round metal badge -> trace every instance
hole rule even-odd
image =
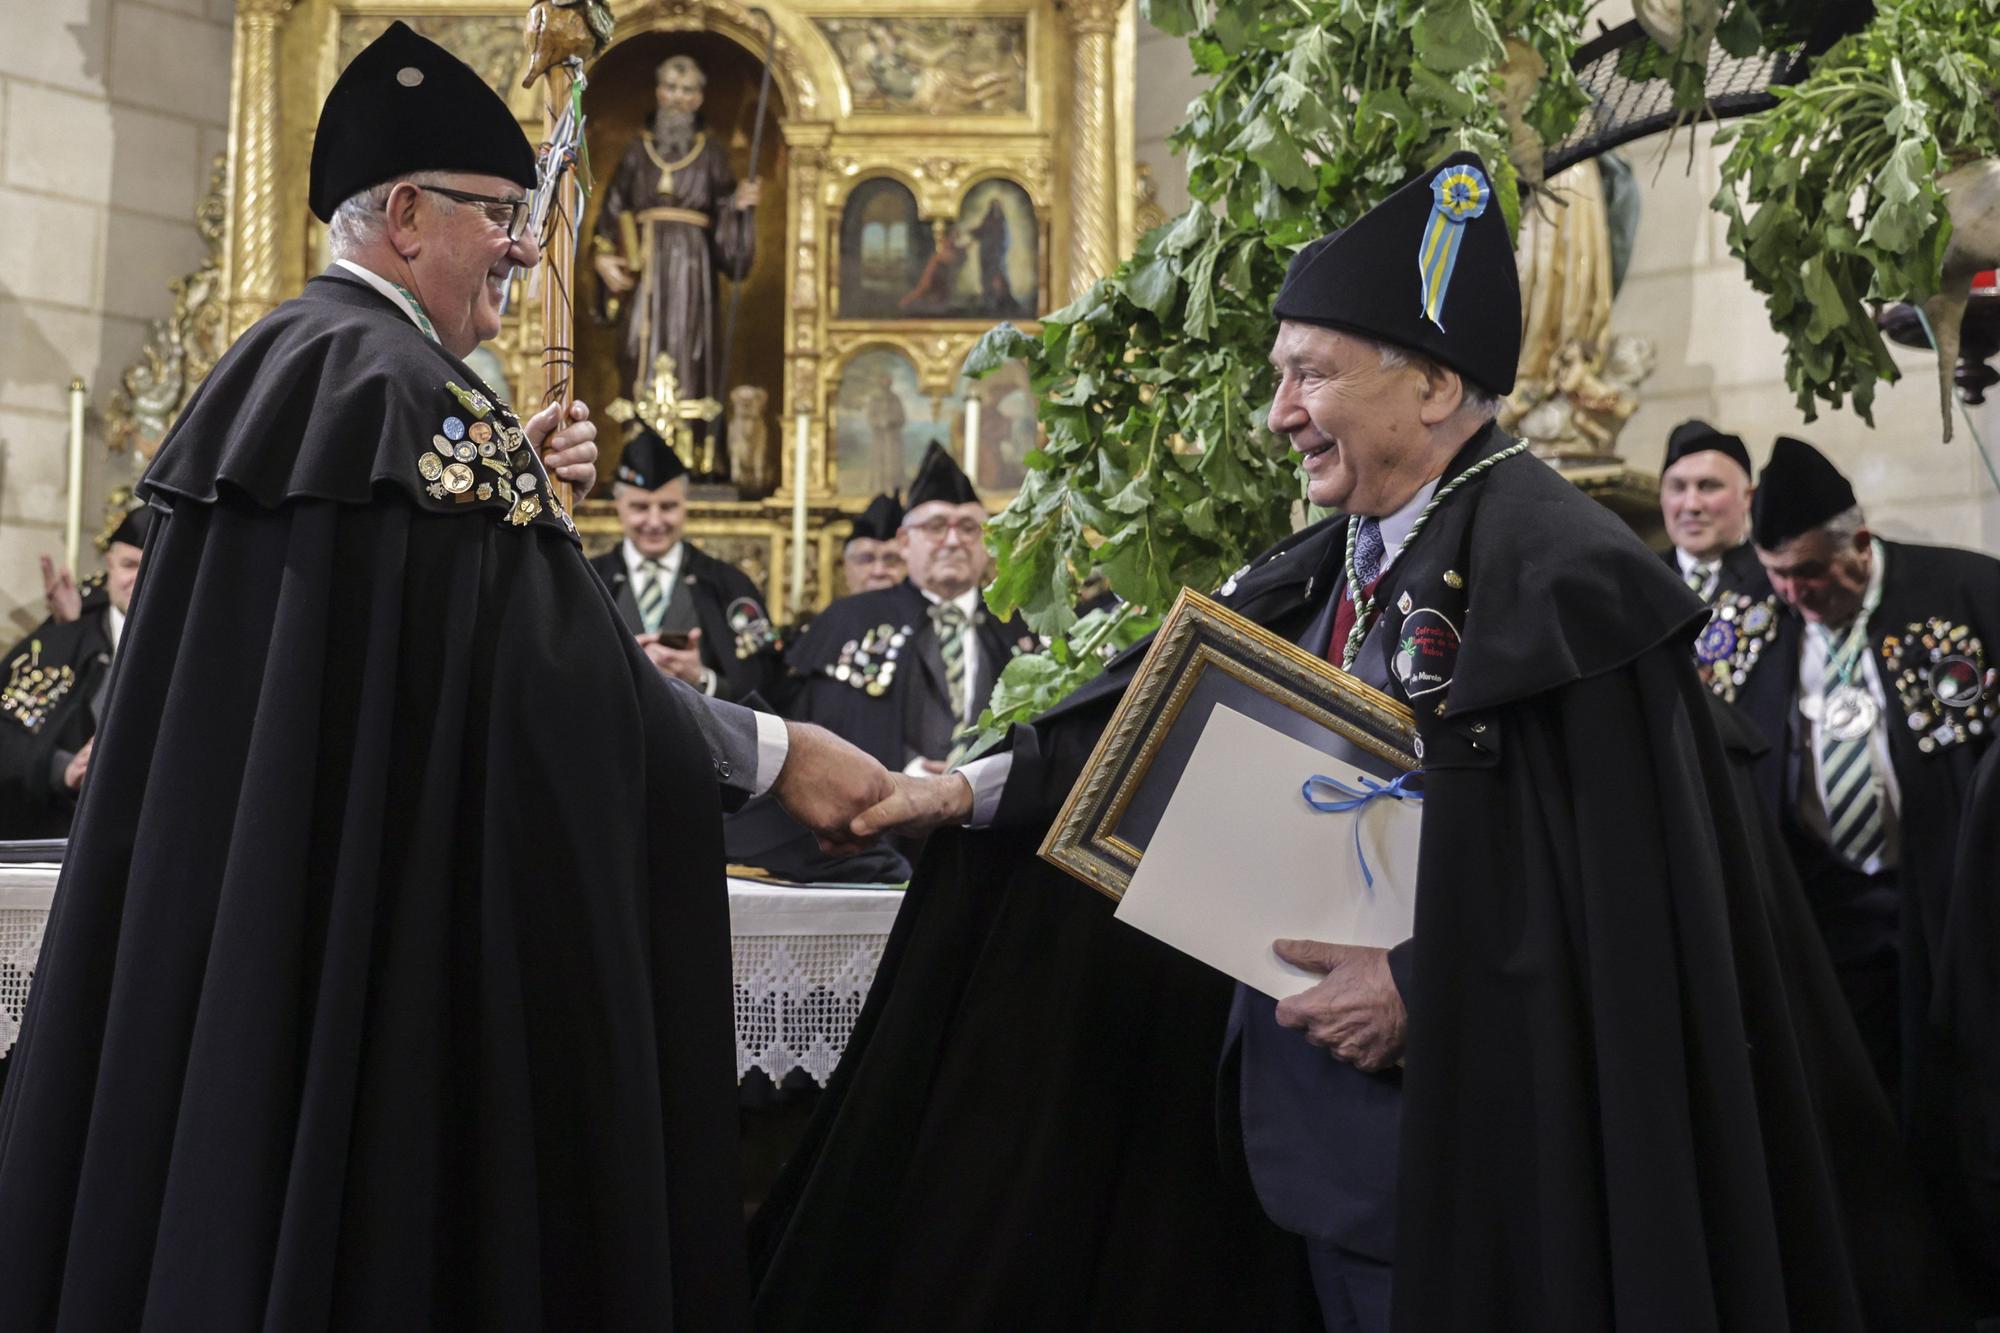
[[[418,469],[424,480],[434,482],[440,480],[444,471],[444,464],[436,453],[421,454],[418,460]]]
[[[1941,659],[1930,669],[1927,687],[1938,702],[1950,708],[1967,708],[1976,703],[1980,695],[1980,674],[1975,663],[1966,656],[1954,654]]]
[[[463,420],[454,416],[445,418],[442,427],[442,433],[448,438],[455,442],[464,438],[466,434],[466,426]]]
[[[1744,610],[1739,623],[1743,633],[1752,637],[1761,636],[1771,627],[1776,617],[1769,604],[1759,603],[1749,606]]]
[[[1867,735],[1874,727],[1878,712],[1876,703],[1866,690],[1850,684],[1837,687],[1825,697],[1822,726],[1828,736],[1837,741],[1852,741]]]
[[[1738,629],[1730,622],[1719,617],[1711,620],[1698,638],[1695,648],[1696,659],[1703,665],[1710,665],[1728,658],[1735,651],[1738,641]]]
[[[485,444],[493,439],[493,427],[485,421],[476,421],[466,428],[466,434],[476,444]]]
[[[475,479],[472,469],[463,462],[455,462],[445,467],[442,479],[442,483],[447,491],[453,494],[462,494],[472,489]]]
[[[476,447],[468,443],[460,443],[455,447],[454,454],[459,463],[470,463],[476,459],[477,455]]]

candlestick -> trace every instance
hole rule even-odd
[[[796,418],[794,465],[794,495],[791,562],[791,614],[795,620],[804,612],[806,601],[806,542],[808,503],[808,475],[810,454],[810,415],[801,411]]]
[[[968,393],[965,411],[964,469],[976,487],[979,480],[978,460],[980,441],[979,432],[981,404],[975,393]]]
[[[87,393],[85,382],[80,378],[72,378],[69,389],[68,485],[65,536],[65,550],[68,570],[74,575],[79,575],[78,565],[82,530],[83,496],[84,486],[85,416]]]

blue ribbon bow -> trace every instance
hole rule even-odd
[[[1355,846],[1366,887],[1372,890],[1373,877],[1360,841],[1360,811],[1373,801],[1380,799],[1419,801],[1423,799],[1422,792],[1406,785],[1423,776],[1420,769],[1403,773],[1391,782],[1383,784],[1364,774],[1358,778],[1367,790],[1357,790],[1325,775],[1312,775],[1302,785],[1302,797],[1311,808],[1322,813],[1357,812],[1353,827]],[[1325,800],[1313,795],[1315,785],[1331,788],[1343,794],[1346,799]]]

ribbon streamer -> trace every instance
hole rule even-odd
[[[1444,332],[1441,314],[1465,232],[1465,224],[1485,213],[1492,192],[1483,172],[1468,163],[1441,170],[1432,180],[1433,206],[1420,246],[1419,263],[1424,317]]]
[[[1356,852],[1366,887],[1373,890],[1373,876],[1360,840],[1360,812],[1373,801],[1380,799],[1419,801],[1423,799],[1421,791],[1411,789],[1407,784],[1423,776],[1420,769],[1403,773],[1390,783],[1383,784],[1364,774],[1358,778],[1367,790],[1357,790],[1329,776],[1313,775],[1302,784],[1302,797],[1311,808],[1320,813],[1356,812],[1353,831]],[[1313,793],[1315,786],[1331,788],[1343,794],[1346,799],[1329,800],[1315,797]]]

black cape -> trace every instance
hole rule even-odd
[[[1953,1328],[1961,1323],[1900,1172],[1888,1115],[1775,853],[1687,653],[1701,605],[1611,517],[1530,457],[1520,457],[1444,506],[1377,596],[1391,621],[1374,642],[1393,653],[1402,619],[1425,612],[1468,626],[1445,700],[1418,706],[1428,772],[1400,1162],[1395,1326],[1400,1330]],[[1294,1241],[1271,1228],[1242,1194],[1231,1143],[1215,1144],[1216,1056],[1231,989],[1221,978],[1109,919],[1111,906],[1032,856],[1129,678],[1136,654],[1013,738],[1015,764],[994,830],[939,836],[916,878],[850,1050],[800,1153],[755,1226],[760,1327],[1317,1327]],[[1234,581],[1225,602],[1295,640],[1336,583],[1345,524],[1337,519],[1291,538]],[[1456,469],[1501,443],[1490,431],[1472,441]]]
[[[1885,540],[1882,598],[1870,623],[1870,652],[1888,694],[1888,744],[1900,796],[1900,1006],[1900,1086],[1891,1090],[1912,1153],[1949,1221],[1964,1275],[1980,1311],[2000,1313],[2000,1213],[1972,1201],[1995,1190],[1994,1157],[2000,1143],[2000,1103],[1967,1090],[2000,1085],[2000,1044],[1967,1045],[1987,1021],[1956,989],[1967,972],[1985,973],[2000,953],[2000,919],[1963,893],[1964,884],[2000,885],[2000,859],[1973,817],[1975,775],[2000,726],[2000,560],[1970,551]],[[1794,814],[1804,731],[1795,709],[1804,622],[1788,611],[1772,646],[1736,703],[1770,747],[1758,764],[1757,783],[1762,800],[1778,815],[1809,900],[1840,874],[1824,844],[1798,827]],[[1979,688],[1958,706],[1947,705],[1931,686],[1934,674],[1962,658]],[[1955,965],[1961,981],[1946,976]]]
[[[56,768],[95,736],[98,720],[92,704],[105,685],[113,659],[108,631],[109,603],[100,596],[72,622],[47,621],[0,657],[0,839],[66,838],[76,809],[76,796],[58,784]]]
[[[516,526],[511,503],[431,497],[417,463],[446,418],[471,419],[446,382],[487,399],[485,421],[513,422],[469,373],[360,283],[324,277],[244,335],[205,380],[142,487],[163,513],[154,529],[0,1118],[0,1328],[29,1329],[741,1328],[745,1322],[727,924],[716,790],[695,721],[626,636],[567,528],[549,509]]]

